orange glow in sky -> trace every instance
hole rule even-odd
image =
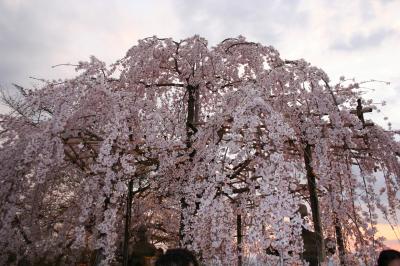
[[[394,232],[392,228],[389,224],[378,224],[377,227],[378,231],[377,235],[385,237],[387,240],[384,244],[393,249],[400,250],[400,240],[397,238],[400,237],[400,226],[394,226]],[[397,233],[397,237],[396,235]]]

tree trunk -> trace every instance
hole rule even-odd
[[[322,263],[325,259],[325,249],[324,240],[321,221],[320,215],[319,202],[317,192],[316,181],[316,177],[311,164],[312,162],[312,154],[311,145],[307,143],[304,152],[304,156],[305,166],[307,174],[307,178],[308,188],[310,196],[310,202],[314,227],[314,230],[316,234],[316,244],[318,256],[318,260]]]
[[[186,146],[189,151],[192,146],[193,141],[192,137],[197,131],[195,124],[195,120],[199,115],[199,110],[195,110],[199,108],[199,104],[197,102],[199,98],[198,86],[189,85],[186,87],[188,95],[187,110],[186,131],[187,137],[186,142]],[[180,246],[184,246],[183,241],[185,237],[184,228],[185,225],[183,212],[188,206],[186,202],[185,196],[184,194],[180,201],[181,205],[181,217],[179,230],[179,234]],[[189,153],[189,157],[192,158],[195,154],[195,150]]]
[[[242,218],[240,214],[238,214],[237,217],[237,244],[238,262],[238,266],[242,266]]]
[[[192,145],[192,137],[197,131],[196,126],[195,128],[195,123],[196,115],[198,118],[199,114],[199,111],[195,109],[197,108],[195,107],[199,108],[197,101],[199,97],[200,96],[196,96],[198,90],[198,86],[193,86],[189,85],[187,86],[188,98],[187,117],[186,124],[187,138],[186,145],[189,149]]]
[[[195,91],[195,107],[194,122],[195,126],[200,120],[200,110],[201,106],[200,101],[200,90],[198,87]]]
[[[132,199],[133,195],[132,194],[133,186],[133,182],[131,179],[128,184],[128,189],[126,206],[125,225],[124,239],[123,248],[123,265],[126,266],[128,265],[129,257],[129,240],[130,236],[129,231],[131,215]]]
[[[182,197],[180,201],[181,207],[180,219],[179,234],[179,243],[180,247],[184,247],[185,246],[183,242],[185,235],[184,231],[185,227],[184,220],[183,210],[187,208],[188,206],[185,200],[185,197]]]
[[[342,231],[339,219],[336,216],[335,221],[335,225],[336,239],[338,247],[340,263],[341,266],[345,266],[345,251],[343,238]]]

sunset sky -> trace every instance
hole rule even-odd
[[[367,114],[369,118],[387,128],[387,121],[391,122],[394,129],[400,129],[400,15],[400,0],[355,0],[351,1],[327,0],[252,0],[196,0],[133,1],[71,0],[67,1],[55,0],[0,0],[0,87],[9,92],[12,87],[11,82],[29,87],[42,85],[29,76],[48,79],[72,77],[74,68],[66,67],[50,67],[57,64],[68,63],[75,64],[79,61],[88,59],[90,55],[94,55],[109,64],[122,57],[130,47],[136,44],[138,39],[156,35],[160,37],[172,37],[178,40],[198,34],[208,39],[211,46],[228,37],[245,36],[250,40],[273,46],[279,50],[282,58],[289,59],[303,58],[326,71],[333,83],[343,76],[361,81],[374,79],[391,83],[375,82],[366,84],[366,98],[371,98],[376,102],[387,101],[379,113]],[[380,233],[388,238],[387,244],[400,249],[400,243],[389,226],[383,222],[379,226]],[[0,105],[0,113],[6,109]],[[400,238],[400,227],[396,233]],[[383,120],[387,116],[389,121]]]

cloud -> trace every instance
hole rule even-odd
[[[111,63],[124,55],[128,48],[135,44],[138,39],[157,34],[165,34],[170,31],[175,32],[173,14],[170,9],[172,5],[167,1],[157,3],[153,1],[145,2],[130,2],[122,0],[108,1],[80,1],[76,0],[66,1],[40,0],[33,1],[23,0],[0,0],[0,87],[9,86],[13,81],[30,87],[29,76],[37,76],[43,78],[62,78],[74,75],[72,69],[61,68],[51,69],[52,65],[63,63],[75,63],[81,60],[87,60],[91,54],[107,62]],[[160,28],[161,21],[168,21],[169,27]]]
[[[283,1],[277,0],[269,1],[257,0],[249,2],[237,0],[228,0],[214,1],[210,0],[200,1],[193,1],[175,0],[178,15],[182,23],[180,31],[185,35],[199,34],[209,39],[213,45],[227,37],[243,35],[256,41],[261,41],[269,43],[274,43],[278,42],[283,34],[293,28],[298,29],[303,28],[307,25],[308,13],[302,9],[300,0]]]
[[[385,4],[390,3],[395,1],[393,0],[381,0],[381,2]]]
[[[17,82],[20,80],[26,80],[27,76],[34,75],[50,71],[50,66],[58,60],[64,60],[69,56],[72,60],[76,59],[76,53],[71,51],[69,46],[74,41],[70,39],[75,23],[80,23],[82,28],[85,28],[85,17],[79,13],[79,8],[69,8],[62,5],[57,1],[42,1],[20,1],[11,5],[12,1],[0,1],[0,58],[2,59],[0,63],[0,83],[6,83]]]
[[[233,37],[241,34],[253,40],[276,45],[288,31],[303,29],[308,22],[308,12],[302,9],[301,0],[284,1],[280,0],[267,1],[255,0],[251,4],[236,0],[228,0],[214,1],[210,0],[198,1],[168,0],[164,1],[150,0],[142,2],[118,0],[112,1],[81,1],[75,0],[67,1],[39,0],[35,1],[21,0],[0,0],[0,86],[9,86],[13,81],[30,87],[29,75],[44,78],[51,78],[73,76],[72,69],[67,70],[51,69],[52,65],[63,63],[75,63],[80,60],[85,60],[92,54],[109,63],[121,57],[138,39],[154,35],[172,37],[180,39],[199,34],[209,39],[212,45],[228,37]]]
[[[337,41],[333,44],[331,48],[335,50],[339,50],[350,51],[358,50],[380,46],[385,40],[397,34],[395,30],[389,29],[381,29],[376,30],[367,34],[359,33],[359,32],[352,35],[349,40],[343,41]]]
[[[48,52],[55,46],[55,42],[59,41],[52,36],[51,32],[48,32],[44,23],[40,23],[40,19],[34,11],[17,5],[10,5],[11,2],[0,2],[0,55],[1,59],[0,68],[0,82],[9,81],[20,77],[17,69],[24,68],[27,62],[33,68],[37,67],[40,62],[46,61]],[[47,40],[43,40],[43,35],[47,32]]]

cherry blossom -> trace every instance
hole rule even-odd
[[[0,184],[0,246],[2,250],[0,264],[11,264],[21,260],[58,262],[71,265],[87,258],[88,254],[95,254],[102,265],[109,265],[121,259],[129,181],[133,183],[132,212],[129,231],[133,232],[141,225],[148,226],[152,242],[165,247],[184,246],[195,251],[199,258],[208,265],[239,265],[247,257],[256,256],[261,263],[281,262],[290,266],[302,263],[303,242],[301,237],[303,228],[309,228],[319,234],[321,260],[325,259],[324,238],[335,239],[338,251],[335,260],[350,266],[360,260],[372,264],[384,240],[376,236],[379,214],[393,221],[399,208],[398,190],[400,185],[399,144],[394,137],[395,132],[367,123],[357,106],[361,104],[372,110],[375,106],[363,99],[357,83],[350,83],[343,77],[338,84],[332,84],[325,72],[303,60],[284,60],[273,47],[247,41],[244,37],[230,38],[210,48],[204,38],[195,36],[181,41],[152,37],[141,40],[127,52],[126,56],[109,66],[94,57],[78,64],[76,77],[60,81],[48,81],[42,88],[34,90],[21,89],[23,100],[19,102],[8,100],[12,113],[0,115]],[[300,204],[306,204],[311,212],[304,220],[298,212]],[[377,187],[377,179],[384,179],[385,188]],[[277,252],[278,256],[266,253],[270,247]]]

